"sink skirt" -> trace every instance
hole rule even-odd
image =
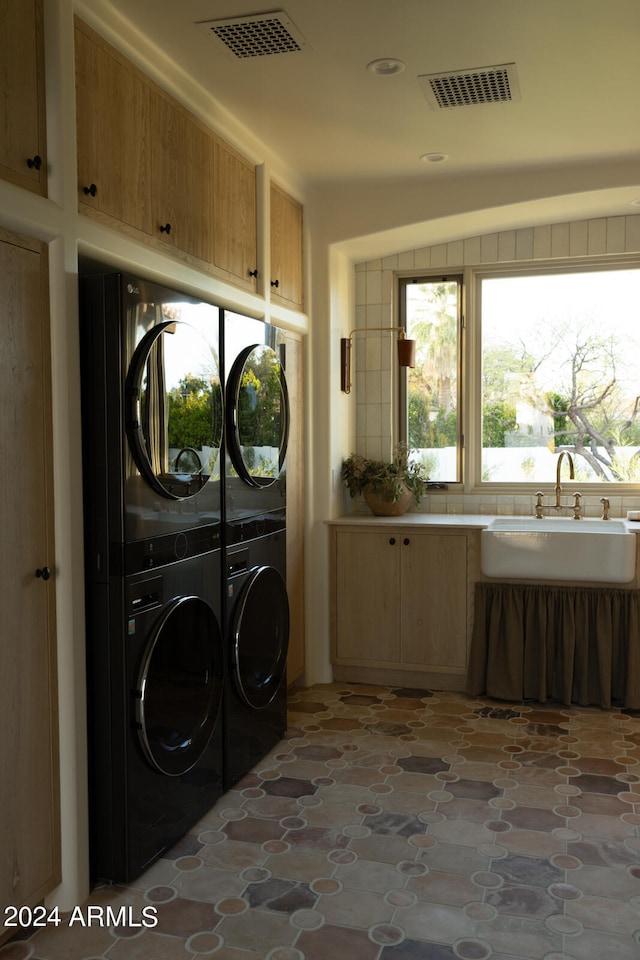
[[[614,704],[640,710],[640,596],[638,590],[492,583],[476,584],[473,634],[468,675],[468,693],[508,700],[557,700],[567,704],[594,705],[609,708]]]

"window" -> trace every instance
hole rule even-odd
[[[449,483],[462,479],[463,435],[470,452],[466,485],[540,483],[553,478],[558,451],[568,450],[574,458],[576,483],[640,484],[640,268],[635,264],[599,264],[469,273],[464,279],[473,284],[473,308],[465,324],[471,334],[465,368],[478,376],[462,378],[462,315],[463,283],[461,277],[422,277],[400,279],[400,319],[416,342],[416,363],[400,396],[401,419],[400,436],[426,462],[431,480]],[[461,411],[470,410],[470,421],[463,429]]]
[[[407,380],[401,383],[401,417],[400,438],[406,441],[412,450],[418,451],[432,482],[453,482],[461,480],[461,434],[459,393],[462,381],[460,374],[461,362],[462,276],[400,279],[400,324],[406,327],[408,338],[416,340],[416,366],[410,369]]]

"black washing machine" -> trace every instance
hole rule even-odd
[[[88,596],[90,642],[87,651],[89,723],[90,815],[90,855],[92,879],[129,883],[185,834],[196,821],[212,807],[223,791],[223,691],[226,671],[220,605],[221,550],[214,550],[180,561],[173,560],[175,549],[168,536],[156,542],[154,566],[146,570],[147,556],[135,546],[128,565],[141,568],[138,573],[89,587]]]
[[[228,546],[225,557],[227,591],[226,604],[226,631],[228,666],[228,677],[225,694],[225,789],[229,789],[259,763],[285,734],[287,707],[286,664],[289,635],[289,608],[285,578],[286,535],[278,516],[271,514],[245,523],[245,533],[252,529],[257,538]]]
[[[107,273],[103,269],[80,277],[80,310],[85,498],[92,508],[85,513],[88,539],[96,543],[127,543],[207,525],[214,527],[221,522],[221,448],[223,429],[223,406],[219,351],[220,309],[173,290],[124,273]]]

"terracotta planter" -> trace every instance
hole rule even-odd
[[[376,492],[366,487],[362,494],[367,505],[373,514],[379,516],[400,516],[406,513],[413,499],[413,492],[407,488],[405,486],[397,502],[385,497],[384,493]]]

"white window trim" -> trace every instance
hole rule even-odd
[[[481,417],[482,413],[481,392],[481,328],[479,310],[480,281],[485,278],[515,275],[585,272],[640,268],[640,254],[627,254],[518,261],[469,265],[456,268],[449,265],[439,268],[396,271],[394,286],[397,295],[393,310],[393,323],[400,324],[400,280],[449,276],[462,276],[462,308],[464,319],[464,332],[460,362],[462,388],[460,402],[462,431],[465,445],[461,451],[461,482],[447,484],[448,492],[477,495],[534,496],[537,491],[555,483],[555,477],[538,478],[531,482],[502,482],[482,481]],[[640,492],[640,483],[606,483],[597,481],[590,483],[580,482],[580,492],[587,496],[637,497]],[[396,444],[400,434],[400,404],[399,379],[396,375],[394,398],[396,410],[393,420],[393,439]]]

